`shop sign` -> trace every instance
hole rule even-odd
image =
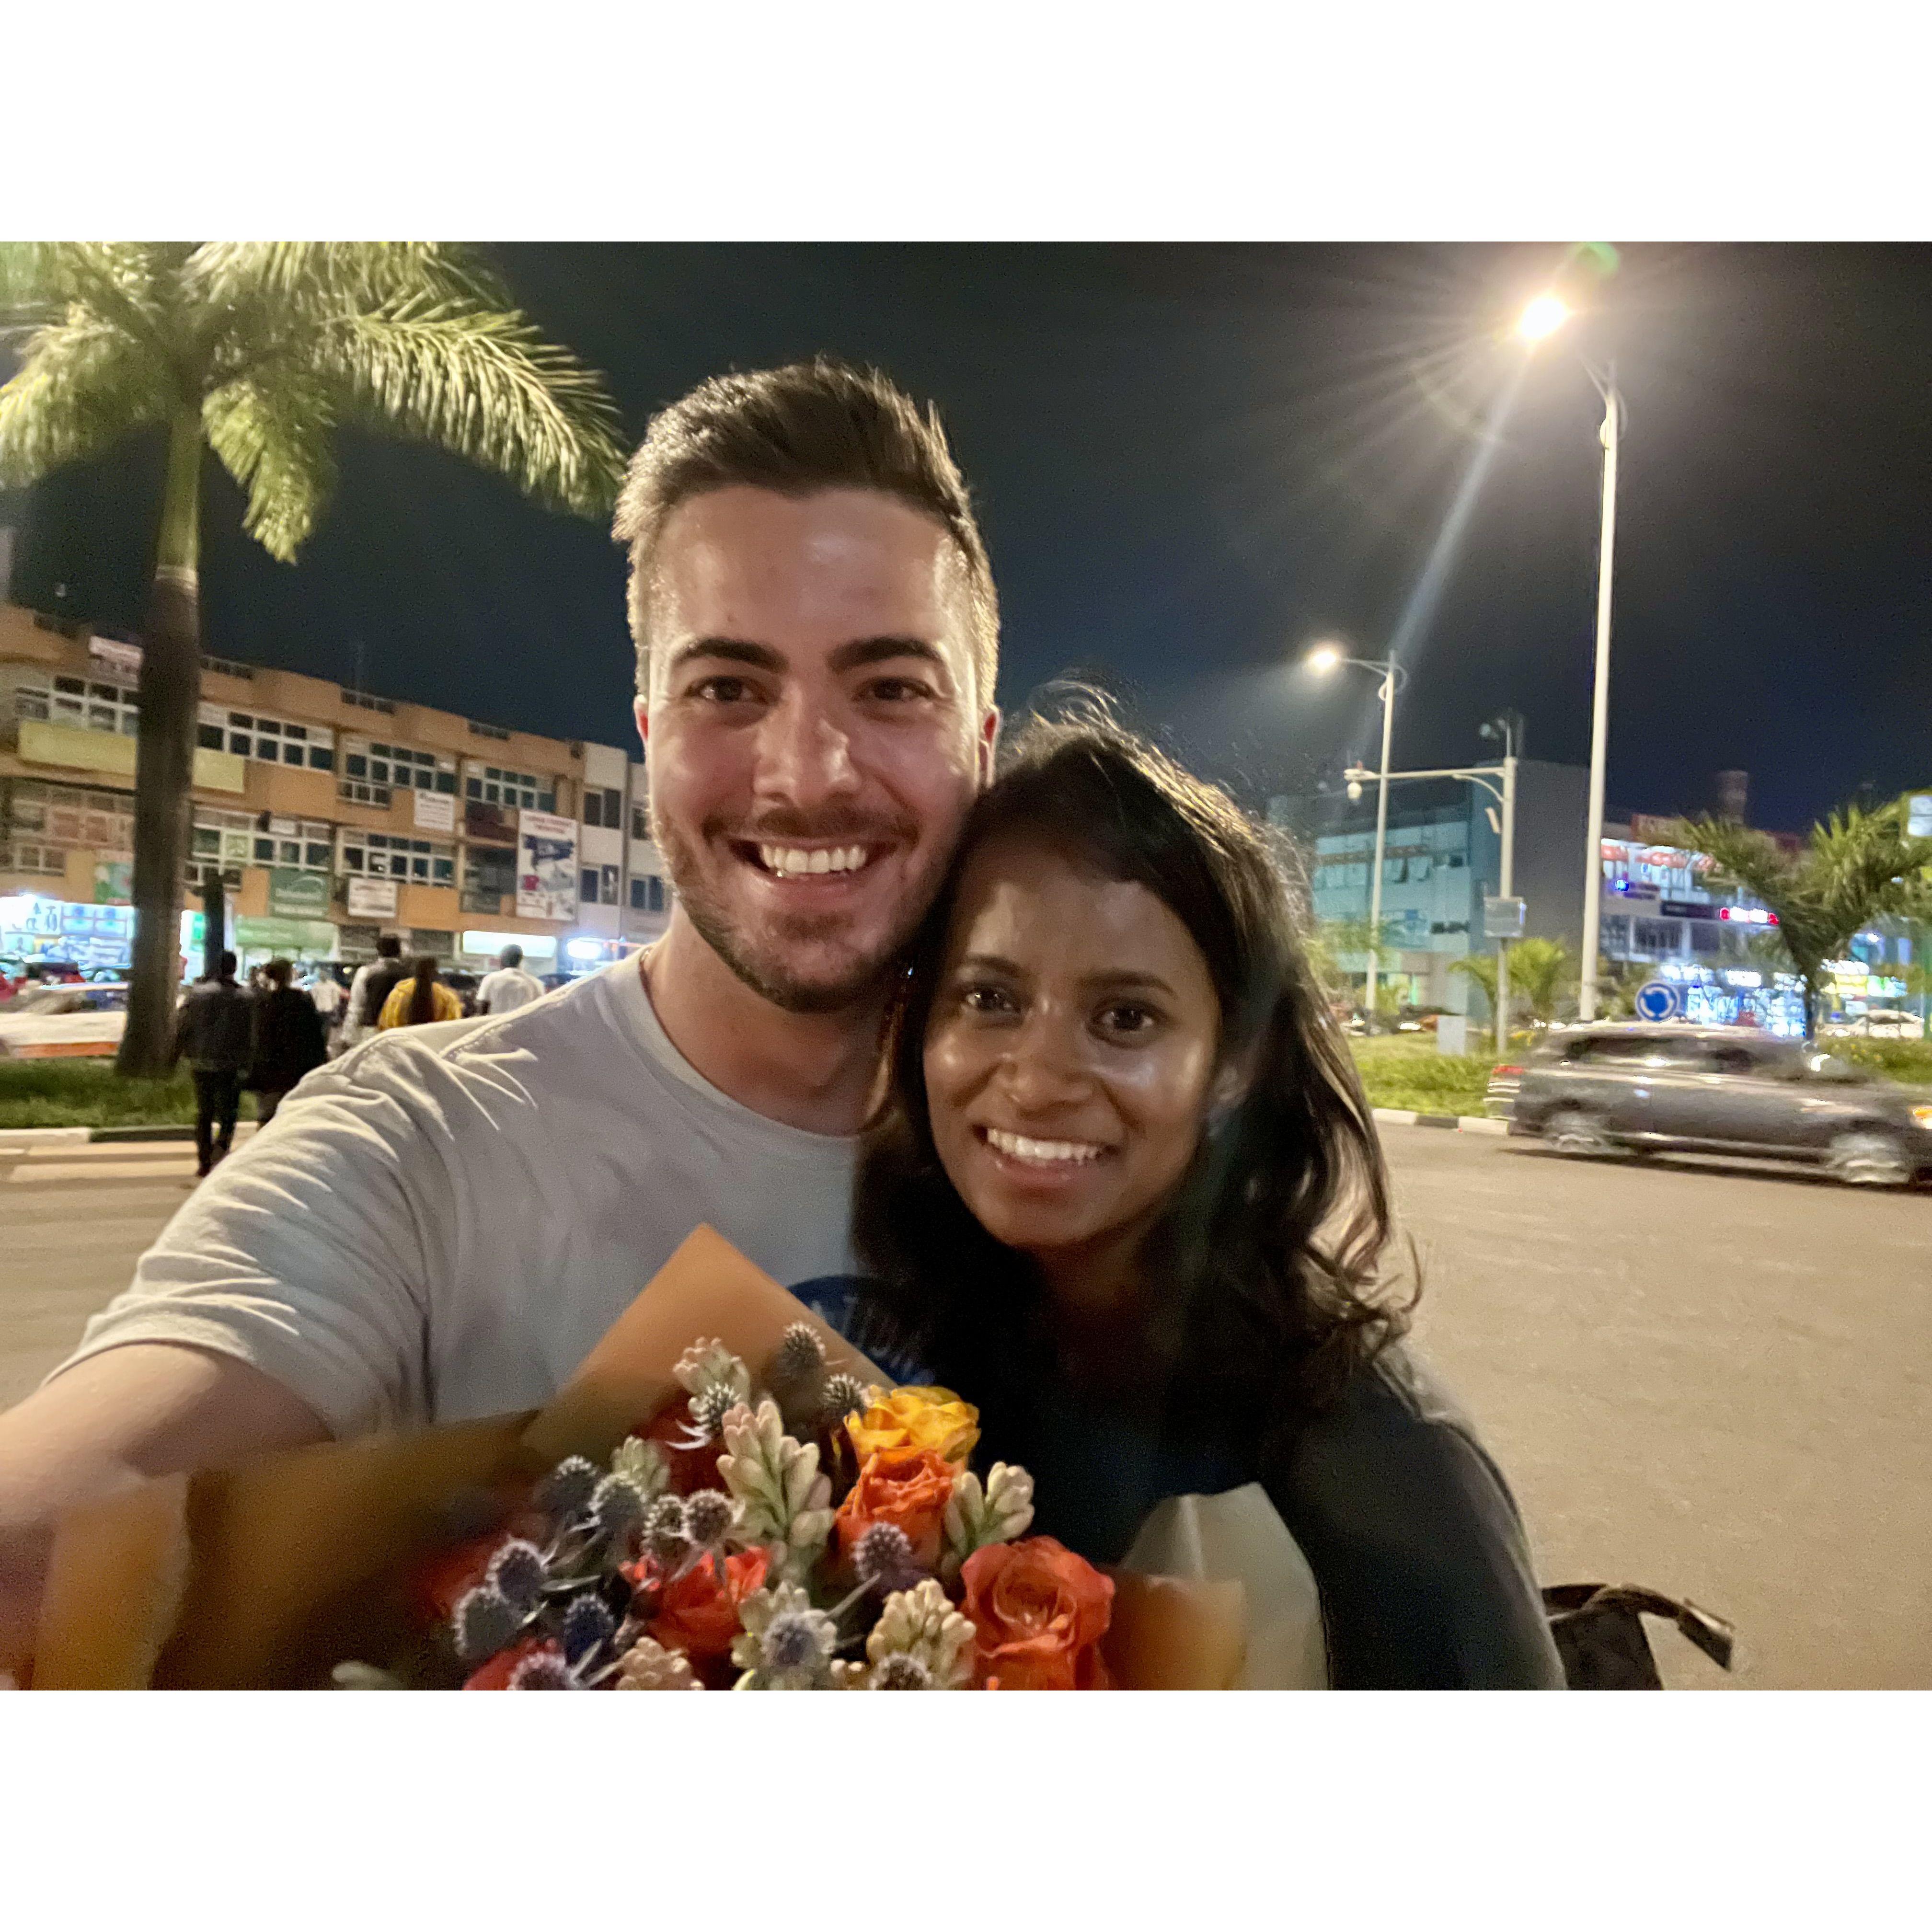
[[[235,921],[236,940],[240,947],[294,955],[328,954],[334,949],[336,928],[329,922],[272,916],[238,916]]]
[[[1526,902],[1520,897],[1506,898],[1486,896],[1484,900],[1483,938],[1490,940],[1513,940],[1522,937],[1526,911]]]
[[[346,882],[346,910],[351,920],[394,918],[398,908],[398,886],[395,880],[381,878],[351,878]]]
[[[553,814],[526,809],[518,812],[516,910],[518,917],[560,922],[575,920],[578,911],[578,826],[575,820]]]
[[[455,827],[455,800],[451,794],[418,790],[412,793],[413,824],[416,830],[453,832]]]
[[[142,646],[97,635],[89,638],[89,656],[92,662],[118,676],[138,680],[142,669]]]
[[[1932,838],[1932,794],[1911,796],[1908,800],[1907,832],[1909,836]]]
[[[325,872],[275,867],[269,871],[268,910],[272,915],[299,919],[326,919],[329,902],[329,877]]]
[[[510,944],[520,946],[526,960],[554,958],[557,948],[555,936],[469,928],[460,934],[460,950],[464,955],[494,958]]]

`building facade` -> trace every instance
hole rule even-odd
[[[662,874],[630,831],[642,769],[618,748],[560,741],[280,670],[208,658],[204,666],[193,786],[191,847],[182,943],[184,962],[200,970],[198,890],[203,868],[218,868],[226,886],[230,941],[246,964],[276,954],[306,961],[364,959],[385,932],[454,967],[480,970],[514,941],[540,975],[587,970],[648,936],[628,916],[633,902],[668,906]],[[0,958],[68,958],[90,968],[125,966],[132,938],[133,805],[139,646],[10,605],[0,605]],[[639,892],[633,856],[652,863]]]

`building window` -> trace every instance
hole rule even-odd
[[[198,713],[197,742],[200,748],[226,752],[262,763],[330,772],[334,769],[334,734],[331,729],[203,705]]]
[[[472,844],[465,848],[461,902],[463,910],[500,916],[502,901],[515,892],[515,854],[512,848]]]
[[[457,769],[454,758],[422,750],[346,736],[343,742],[343,776],[338,788],[340,796],[350,801],[380,807],[389,806],[396,790],[433,791],[454,796],[457,788]]]
[[[340,693],[343,703],[386,716],[395,716],[396,706],[393,701],[344,688]]]
[[[556,812],[556,785],[555,779],[486,766],[478,766],[472,762],[468,769],[465,784],[466,796],[470,801],[512,808]]]
[[[633,876],[629,883],[629,904],[632,910],[659,912],[666,909],[664,880],[656,875],[640,874]]]
[[[466,721],[468,731],[473,735],[490,740],[508,742],[511,735],[508,730],[472,720]]]
[[[251,862],[262,866],[331,872],[334,865],[333,830],[326,823],[301,821],[289,832],[256,831],[252,840]]]
[[[649,841],[650,835],[646,808],[640,805],[632,805],[631,826],[632,838],[640,841]]]
[[[599,868],[593,866],[581,868],[580,899],[584,904],[594,904],[598,902]]]
[[[587,787],[584,790],[583,822],[586,827],[620,830],[622,824],[622,802],[621,794],[616,789]]]
[[[644,875],[633,876],[629,883],[629,902],[632,910],[643,910],[646,909],[646,890],[648,881]]]
[[[344,827],[341,838],[342,869],[350,875],[393,878],[423,884],[451,886],[455,880],[455,854],[453,845]]]
[[[614,905],[618,904],[620,892],[620,868],[614,865],[605,865],[602,867],[601,902]]]
[[[135,736],[138,732],[138,708],[135,689],[97,680],[58,675],[46,686],[20,686],[16,690],[14,704],[16,718],[42,720],[109,734]]]
[[[647,910],[655,912],[664,910],[666,908],[666,897],[664,880],[652,874],[647,878],[648,893]]]

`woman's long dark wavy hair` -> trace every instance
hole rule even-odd
[[[854,1234],[862,1265],[877,1282],[879,1326],[993,1415],[1010,1400],[1024,1407],[1029,1318],[1040,1292],[1030,1263],[982,1229],[955,1190],[934,1151],[923,1076],[923,1048],[961,877],[972,855],[994,838],[1023,838],[1110,880],[1141,884],[1175,914],[1202,949],[1220,1002],[1221,1063],[1243,1070],[1242,1096],[1204,1132],[1199,1150],[1142,1254],[1153,1308],[1142,1342],[1156,1363],[1168,1423],[1192,1432],[1208,1418],[1240,1428],[1282,1408],[1310,1414],[1331,1402],[1353,1372],[1405,1328],[1413,1299],[1392,1300],[1381,1280],[1390,1233],[1385,1168],[1355,1070],[1300,946],[1286,859],[1226,794],[1196,778],[1090,704],[1072,719],[1034,721],[1018,737],[995,784],[977,801],[938,900],[920,934],[890,1036],[890,1089],[866,1136],[856,1186]]]

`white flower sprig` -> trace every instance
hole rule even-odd
[[[746,1403],[749,1399],[752,1385],[750,1372],[743,1361],[716,1340],[700,1339],[686,1351],[673,1368],[674,1378],[690,1396],[697,1397],[710,1387],[718,1384],[730,1388],[734,1403]]]
[[[970,1621],[954,1607],[939,1582],[928,1577],[910,1589],[888,1596],[879,1619],[866,1640],[871,1682],[876,1687],[962,1689],[971,1680],[974,1628]],[[916,1672],[900,1660],[910,1660]],[[923,1672],[924,1683],[917,1682],[917,1672]]]
[[[782,1582],[753,1592],[740,1606],[742,1631],[734,1640],[730,1657],[742,1672],[734,1688],[752,1690],[804,1690],[826,1688],[839,1634],[832,1616],[812,1606],[808,1591],[795,1583]]]
[[[647,1506],[666,1492],[669,1481],[669,1470],[666,1459],[658,1444],[635,1436],[626,1437],[614,1452],[610,1465],[613,1473],[628,1478],[640,1493]]]
[[[777,1567],[784,1580],[798,1582],[808,1572],[830,1535],[833,1520],[829,1478],[820,1472],[818,1445],[803,1444],[784,1433],[778,1407],[769,1399],[760,1402],[755,1413],[742,1404],[724,1417],[722,1427],[727,1450],[718,1458],[718,1477],[739,1508],[736,1534],[743,1543],[778,1545]]]
[[[991,1544],[1014,1540],[1023,1535],[1034,1520],[1034,1480],[1024,1468],[996,1462],[989,1472],[982,1488],[980,1478],[968,1470],[956,1477],[944,1521],[944,1553],[941,1574],[950,1580],[976,1550]]]

